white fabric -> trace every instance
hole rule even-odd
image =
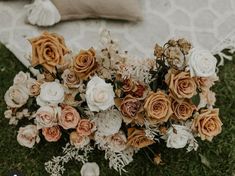
[[[64,36],[68,47],[77,51],[82,48],[88,48],[92,46],[97,46],[99,39],[99,31],[101,27],[111,30],[112,35],[120,41],[122,48],[132,54],[138,55],[140,57],[146,56],[151,57],[153,54],[153,48],[156,42],[161,44],[173,37],[185,37],[192,41],[194,46],[201,47],[208,49],[215,53],[226,47],[235,48],[235,0],[141,0],[144,14],[144,20],[138,23],[119,22],[115,21],[97,20],[82,20],[58,23],[55,27],[45,28],[39,28],[25,23],[25,11],[23,6],[31,2],[28,1],[20,1],[0,2],[0,41],[8,47],[26,66],[30,66],[28,59],[31,52],[31,48],[29,43],[26,39],[37,35],[46,30],[56,32]]]

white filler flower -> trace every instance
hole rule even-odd
[[[179,125],[172,125],[172,127],[168,129],[167,136],[167,147],[170,148],[177,148],[175,149],[183,148],[194,138],[192,134],[190,129],[185,126]]]
[[[107,83],[105,83],[105,81],[97,76],[95,76],[87,83],[86,95],[85,95],[88,106],[91,111],[95,111],[97,112],[101,110],[105,110],[114,105],[114,96],[115,96],[112,85]]]
[[[188,59],[188,63],[190,71],[191,77],[197,76],[198,77],[208,77],[214,75],[216,71],[216,67],[217,59],[209,52],[211,51],[205,50],[195,48],[193,49],[192,49]]]
[[[37,98],[37,104],[41,106],[52,105],[58,105],[58,104],[63,102],[64,98],[64,90],[61,84],[60,84],[56,82],[46,82],[41,85],[41,90],[40,94]]]

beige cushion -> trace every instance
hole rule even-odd
[[[53,3],[57,8],[61,16],[61,20],[83,19],[86,18],[103,18],[116,19],[134,21],[140,20],[142,17],[142,15],[140,7],[139,0],[51,0]]]

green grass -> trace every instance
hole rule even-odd
[[[216,106],[220,108],[220,116],[224,124],[222,134],[214,138],[213,142],[199,142],[200,146],[197,152],[186,153],[186,149],[178,150],[166,149],[163,145],[155,149],[161,151],[162,158],[165,164],[160,166],[153,165],[144,152],[139,152],[134,158],[134,162],[127,167],[128,173],[122,175],[131,176],[213,176],[235,176],[235,59],[230,62],[226,62],[225,66],[220,69],[220,82],[213,88],[217,94],[217,102]],[[29,149],[21,146],[17,143],[16,138],[18,127],[8,125],[8,120],[4,118],[3,113],[6,107],[3,96],[8,87],[12,85],[12,81],[15,74],[21,70],[26,71],[23,65],[17,60],[13,54],[0,44],[0,176],[5,176],[11,170],[17,170],[22,172],[26,176],[43,176],[48,175],[44,169],[44,162],[50,160],[54,155],[56,156],[61,154],[61,146],[64,146],[63,140],[59,143],[50,143],[42,142],[33,149]],[[108,168],[108,163],[104,158],[104,153],[99,151],[95,151],[90,158],[90,161],[96,161],[99,165],[101,169],[101,176],[118,176],[119,174],[115,171]],[[79,175],[81,164],[74,161],[67,163],[67,170],[64,176],[74,176]],[[204,156],[210,164],[210,167],[204,165],[201,161],[200,155]]]

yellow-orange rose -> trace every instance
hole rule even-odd
[[[147,97],[145,101],[144,108],[147,114],[147,116],[149,120],[152,124],[158,124],[156,123],[166,122],[172,114],[171,103],[169,96],[162,92],[162,91],[158,91],[155,93],[150,93],[148,97]]]
[[[48,142],[55,142],[59,140],[61,136],[61,132],[59,126],[55,126],[53,127],[43,128],[42,131],[42,133],[45,138]]]
[[[143,148],[148,146],[154,143],[154,141],[152,140],[147,138],[146,135],[145,131],[143,129],[129,128],[128,131],[128,137],[127,142],[128,140],[127,145],[128,145],[138,148]]]
[[[189,101],[187,100],[181,101],[183,102],[178,102],[175,100],[173,100],[172,103],[172,109],[174,114],[177,119],[182,120],[186,120],[192,116],[194,111],[195,109],[196,111],[196,106]]]
[[[172,69],[171,68],[165,78],[166,82],[167,83],[172,94],[175,98],[181,99],[185,98],[189,98],[189,99],[196,94],[196,91],[197,87],[194,79],[191,77],[189,72],[177,71]]]
[[[30,39],[29,40],[32,46],[32,66],[42,65],[45,69],[46,68],[49,72],[54,73],[56,72],[56,69],[55,69],[57,65],[61,65],[64,63],[63,56],[69,52],[69,51],[65,44],[64,39],[63,37],[53,33],[44,32],[41,36]]]
[[[206,110],[202,110],[200,114],[196,116],[196,117],[193,122],[192,127],[193,130],[196,131],[203,141],[204,140],[206,139],[210,141],[212,140],[214,136],[218,135],[222,130],[222,123],[218,115],[219,113],[219,109],[204,109]]]
[[[80,79],[85,79],[90,76],[90,75],[96,71],[97,65],[95,54],[95,50],[92,48],[88,49],[90,50],[81,50],[79,54],[76,56],[75,56],[73,61],[74,71]]]

